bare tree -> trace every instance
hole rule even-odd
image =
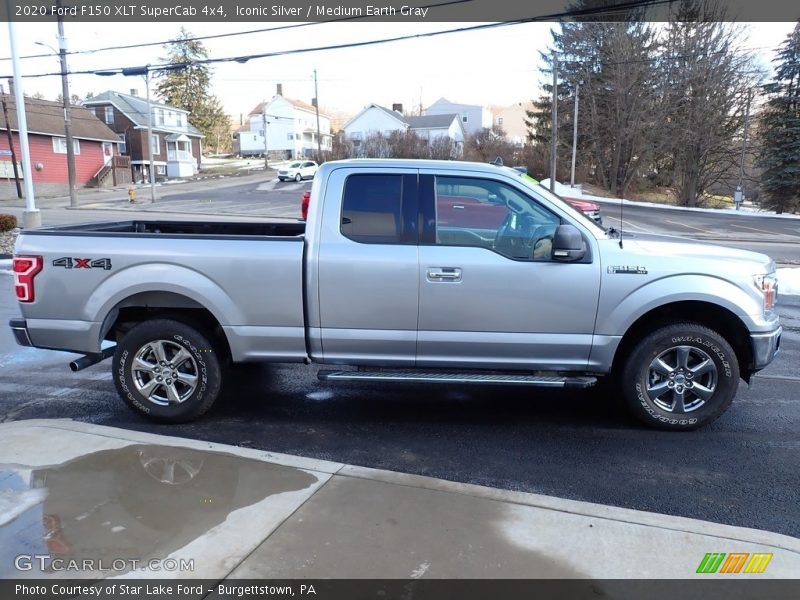
[[[391,148],[387,138],[379,132],[370,132],[364,139],[356,150],[357,156],[369,158],[391,158]]]
[[[741,27],[721,21],[721,9],[712,3],[698,4],[685,2],[674,19],[667,25],[661,60],[660,118],[654,142],[662,169],[666,170],[680,204],[695,207],[703,194],[716,183],[727,178],[738,167],[741,147],[736,141],[743,129],[745,108],[750,90],[755,84],[755,68],[749,56],[737,52],[737,44],[741,37]]]
[[[428,157],[432,159],[449,160],[453,160],[459,158],[459,150],[454,140],[447,136],[437,136],[430,140],[428,147]]]

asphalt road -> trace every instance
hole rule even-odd
[[[69,418],[93,423],[220,442],[495,487],[538,493],[763,529],[800,537],[800,380],[795,369],[800,359],[800,297],[781,297],[779,306],[786,330],[779,358],[748,387],[743,384],[731,409],[718,422],[693,433],[671,433],[646,430],[616,410],[612,401],[597,394],[532,391],[515,388],[440,387],[405,385],[333,384],[317,381],[314,368],[301,365],[254,365],[234,368],[222,398],[211,412],[197,423],[177,426],[155,426],[130,413],[115,393],[108,361],[74,374],[66,366],[72,355],[15,346],[8,328],[0,325],[0,421],[40,418]],[[18,314],[17,303],[6,293],[0,295],[0,324]],[[9,290],[11,275],[0,272],[0,289]]]
[[[150,204],[148,189],[138,189],[139,200],[134,204],[128,203],[126,191],[85,193],[80,197],[80,209],[67,209],[67,199],[41,200],[42,220],[44,225],[136,218],[158,219],[241,220],[282,219],[298,219],[301,194],[311,186],[311,182],[278,182],[273,175],[261,172],[243,176],[204,180],[157,187],[157,203]],[[765,253],[780,263],[800,264],[800,218],[767,217],[746,212],[706,212],[625,204],[622,213],[622,230],[629,232],[650,232],[676,235]],[[619,203],[600,202],[605,226],[620,227]],[[0,209],[22,217],[22,203],[15,202],[0,202]]]
[[[648,232],[674,235],[766,253],[778,262],[800,264],[800,218],[773,217],[742,211],[735,213],[727,211],[711,212],[624,204],[620,219],[620,204],[611,202],[601,202],[604,225],[620,229],[620,222],[624,232]]]
[[[15,346],[5,322],[19,311],[10,293],[0,293],[0,421],[46,417],[64,418],[222,442],[509,489],[527,491],[764,529],[800,537],[800,380],[795,366],[800,363],[800,297],[780,297],[779,308],[785,329],[781,354],[749,387],[743,384],[732,407],[717,423],[694,433],[665,433],[644,429],[616,410],[611,399],[585,394],[490,388],[330,384],[317,381],[314,367],[290,365],[237,367],[216,408],[196,425],[154,426],[131,414],[116,396],[107,361],[74,375],[66,366],[72,355]],[[253,176],[160,188],[158,204],[129,206],[123,195],[90,197],[91,207],[71,211],[58,202],[43,203],[43,222],[49,224],[131,218],[172,218],[259,219],[265,213],[294,219],[301,193],[310,184],[280,183]],[[625,205],[623,228],[677,234],[765,252],[780,261],[800,259],[800,221],[721,213],[712,214]],[[606,224],[616,226],[614,206],[603,205]],[[10,274],[0,272],[0,289],[10,290]]]

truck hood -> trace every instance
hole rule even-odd
[[[687,267],[699,263],[710,261],[718,262],[723,261],[735,269],[739,269],[747,265],[752,273],[748,272],[748,275],[762,272],[767,273],[775,270],[774,261],[767,255],[752,251],[721,246],[706,242],[666,235],[638,233],[624,233],[623,238],[623,245],[625,250],[641,255],[651,255],[663,258],[670,257],[687,261],[683,266]]]

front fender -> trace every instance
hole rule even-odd
[[[725,279],[708,275],[675,275],[648,282],[621,295],[601,294],[601,298],[596,331],[598,335],[619,336],[629,329],[632,324],[645,314],[659,307],[678,302],[691,301],[711,303],[726,309],[741,319],[749,331],[767,330],[763,317],[763,306],[754,291],[752,295]],[[615,275],[615,277],[636,277],[636,275]]]

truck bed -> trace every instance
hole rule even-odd
[[[234,236],[296,237],[304,235],[306,222],[223,222],[189,221],[132,220],[55,226],[26,231],[25,235],[46,235],[50,234],[67,235],[126,235],[135,234],[145,236],[179,235],[184,236]]]

